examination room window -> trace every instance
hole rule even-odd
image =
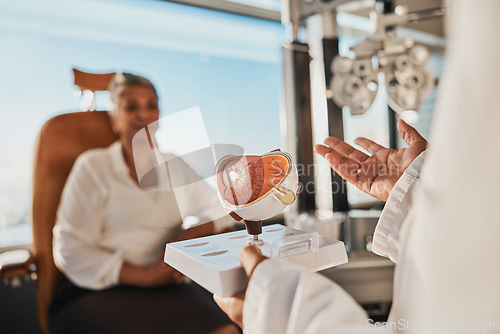
[[[31,182],[34,145],[37,133],[46,120],[58,114],[79,111],[81,101],[75,97],[72,68],[90,72],[103,73],[114,71],[127,71],[146,76],[155,84],[160,96],[161,117],[192,107],[200,107],[206,129],[211,143],[230,143],[242,146],[246,152],[261,153],[280,147],[279,111],[281,67],[281,46],[284,40],[284,30],[280,23],[162,1],[96,1],[90,0],[50,1],[20,0],[0,3],[0,41],[2,48],[0,55],[0,93],[2,124],[0,141],[0,248],[31,244]],[[96,109],[108,109],[106,93],[96,96]]]

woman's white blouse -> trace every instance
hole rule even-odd
[[[218,232],[234,222],[224,214],[214,189],[197,176],[195,172],[180,159],[172,159],[169,175],[161,172],[160,180],[175,179],[177,184],[186,184],[185,188],[168,191],[147,191],[140,188],[131,178],[123,157],[121,144],[117,142],[107,148],[90,150],[84,153],[77,159],[64,188],[53,233],[53,253],[56,266],[78,286],[93,289],[103,289],[117,284],[122,265],[124,261],[140,266],[148,266],[163,253],[167,239],[180,229],[184,218],[188,216],[197,216],[201,222],[214,221]]]

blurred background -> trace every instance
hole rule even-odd
[[[327,17],[319,10],[301,18],[296,37],[292,38],[288,23],[282,24],[282,8],[291,9],[279,0],[189,0],[170,1],[150,0],[24,0],[0,1],[0,253],[9,249],[32,247],[31,223],[32,169],[35,140],[39,130],[46,121],[55,115],[83,110],[90,97],[73,84],[73,69],[96,73],[130,72],[148,77],[156,86],[160,97],[160,118],[193,107],[199,107],[211,144],[222,143],[241,145],[247,153],[258,154],[285,147],[293,134],[287,125],[285,73],[290,67],[283,59],[283,46],[291,40],[309,45],[312,119],[310,133],[313,143],[319,143],[329,135],[337,135],[329,126],[332,92],[328,86],[330,64],[325,64],[325,23],[333,17],[336,21],[334,32],[339,54],[351,58],[355,56],[351,48],[373,34],[369,12],[391,12],[398,6],[405,6],[408,12],[431,10],[442,6],[441,0],[355,1],[337,1],[344,6],[329,6]],[[353,261],[345,270],[338,268],[324,273],[342,284],[373,313],[385,316],[391,301],[392,263],[371,257],[369,239],[383,204],[348,185],[337,200],[331,185],[334,179],[325,163],[314,156],[316,188],[312,190],[315,213],[296,211],[292,219],[296,227],[316,230],[345,241]],[[360,115],[352,115],[348,108],[339,108],[341,133],[346,141],[352,143],[357,136],[369,137],[384,146],[403,147],[404,143],[394,135],[396,120],[402,117],[428,137],[437,91],[435,87],[421,102],[418,110],[395,113],[388,105],[386,88],[379,84],[375,99],[367,111]],[[9,323],[18,322],[21,313],[26,320],[17,330],[24,333],[38,333],[34,296],[34,284],[28,281],[21,289],[0,288],[0,332],[10,334]],[[446,45],[442,18],[398,24],[396,35],[426,46],[429,51],[427,66],[435,79],[441,76]],[[98,91],[95,96],[95,110],[108,109],[108,94]],[[374,278],[375,286],[365,285],[365,277]],[[320,7],[336,1],[321,1]],[[335,205],[340,201],[348,201],[346,206]],[[303,1],[313,5],[320,1]]]

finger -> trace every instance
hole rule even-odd
[[[222,305],[224,305],[224,301],[223,298],[218,295],[214,294],[213,297],[215,301],[219,306],[220,307],[222,308]]]
[[[400,135],[405,142],[409,145],[411,145],[416,142],[423,142],[427,143],[427,142],[420,134],[416,129],[406,123],[404,120],[400,119],[397,123],[397,128]]]
[[[261,251],[257,246],[253,245],[246,245],[242,250],[240,254],[240,260],[243,267],[248,277],[250,278],[258,264],[268,258],[263,255]]]
[[[234,296],[228,297],[224,297],[224,298],[214,294],[213,296],[214,300],[224,313],[226,313],[232,321],[236,323],[241,328],[243,328],[242,324],[243,312],[243,305],[245,297],[245,291],[239,293]]]
[[[360,137],[355,139],[355,143],[359,145],[365,149],[371,154],[375,154],[378,151],[382,149],[385,149],[385,147],[378,144],[374,142],[373,141],[363,137]]]
[[[325,158],[328,162],[333,170],[338,174],[345,180],[354,184],[358,183],[358,176],[359,178],[358,171],[361,166],[357,161],[350,159],[338,153],[338,152],[333,151],[325,155]]]
[[[329,147],[322,145],[315,145],[314,148],[315,152],[323,156],[324,158],[326,155],[327,154],[336,152],[335,153],[342,155],[340,156],[345,156],[345,155]],[[357,158],[363,161],[357,161],[357,159],[352,159],[355,160],[358,162],[362,162],[366,160],[366,159],[370,157],[359,151],[357,151],[363,155],[364,156],[358,155]]]
[[[323,145],[315,145],[314,148],[315,152],[319,154],[324,157],[326,156],[326,154],[333,153],[340,154],[341,156],[345,156],[344,155],[337,152],[331,148],[327,146]]]
[[[332,149],[326,146],[318,144],[313,147],[314,151],[324,157],[325,157],[325,155],[332,152]]]
[[[362,152],[356,149],[350,145],[339,139],[334,137],[329,137],[325,140],[325,144],[334,150],[343,155],[358,162],[362,162],[369,158],[369,156]]]
[[[226,313],[230,310],[228,310],[228,306],[231,302],[231,298],[233,297],[222,297],[218,295],[214,294],[213,296],[214,300],[221,309]]]

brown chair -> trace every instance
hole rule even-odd
[[[49,333],[47,323],[48,309],[52,299],[55,286],[60,276],[60,272],[54,264],[52,250],[52,230],[55,223],[57,209],[66,180],[77,157],[83,152],[89,149],[108,146],[118,138],[113,133],[107,111],[89,111],[64,114],[54,117],[45,123],[38,136],[35,149],[33,185],[33,254],[33,258],[18,264],[0,265],[0,278],[8,279],[14,276],[27,276],[31,261],[36,262],[38,312],[41,330],[45,334]],[[85,84],[79,85],[81,89],[98,90],[103,89],[93,89],[87,74],[85,74]],[[98,88],[104,88],[108,85],[103,83],[103,75],[97,75]],[[75,71],[75,83],[79,84],[77,74]],[[108,74],[107,82],[113,77]]]
[[[47,314],[55,286],[60,276],[60,272],[54,264],[52,250],[52,229],[54,225],[62,191],[69,173],[77,157],[83,152],[92,148],[109,146],[117,138],[112,131],[107,113],[103,111],[95,111],[59,115],[49,120],[42,128],[37,140],[34,164],[33,191],[33,221],[34,255],[37,268],[37,299],[40,324],[44,333],[48,333],[47,324]]]

